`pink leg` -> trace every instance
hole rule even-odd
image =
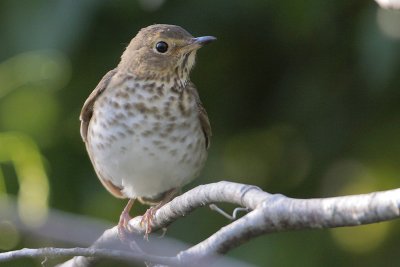
[[[128,224],[129,222],[132,217],[129,214],[135,200],[136,199],[129,199],[128,203],[127,204],[123,210],[120,216],[118,227],[119,236],[122,238],[127,235],[126,234],[128,231],[129,233]]]
[[[175,197],[174,196],[178,193],[178,189],[173,188],[175,189],[171,189],[168,193],[167,192],[163,200],[154,206],[148,209],[142,217],[140,224],[142,225],[144,224],[146,229],[145,232],[145,239],[148,239],[148,235],[151,233],[152,229],[151,230],[151,225],[154,215],[158,209],[159,209]]]

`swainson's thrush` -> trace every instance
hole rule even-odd
[[[180,188],[198,176],[205,163],[211,135],[211,129],[207,113],[203,107],[194,84],[190,81],[189,74],[195,62],[196,50],[217,38],[209,36],[195,38],[180,26],[159,24],[143,28],[131,41],[122,55],[119,65],[104,76],[85,102],[80,115],[81,125],[81,134],[90,158],[98,177],[107,190],[116,197],[130,199],[120,217],[119,228],[125,228],[129,219],[129,211],[135,199],[143,203],[155,205],[147,211],[143,217],[147,232],[151,232],[150,222],[155,211],[174,197]]]

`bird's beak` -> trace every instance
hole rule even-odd
[[[201,37],[193,38],[193,43],[201,46],[208,44],[216,40],[217,40],[217,38],[212,36],[203,36]]]
[[[203,37],[192,38],[189,43],[190,44],[186,45],[184,49],[188,51],[191,51],[196,50],[204,46],[205,45],[217,40],[217,38],[212,36],[201,36]]]

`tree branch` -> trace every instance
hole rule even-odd
[[[180,252],[174,257],[160,257],[144,253],[138,245],[141,238],[133,237],[130,243],[130,252],[126,252],[126,247],[124,253],[131,253],[136,260],[149,261],[155,264],[162,264],[170,266],[208,266],[214,260],[216,255],[223,254],[256,236],[276,232],[293,230],[331,228],[345,226],[353,226],[390,220],[400,218],[400,189],[372,193],[368,194],[316,199],[295,199],[276,194],[269,194],[254,186],[246,185],[223,181],[216,183],[199,186],[177,197],[156,212],[151,226],[153,230],[162,228],[199,207],[209,204],[220,202],[226,202],[248,208],[251,212],[221,229],[205,240],[190,248]],[[77,257],[59,266],[91,266],[94,262],[92,256],[98,256],[105,257],[106,249],[121,249],[121,244],[115,227],[105,232],[90,248],[94,250],[101,250],[97,255],[77,254],[85,257]],[[141,237],[146,229],[140,225],[141,215],[132,219],[129,223],[130,228]]]
[[[151,228],[155,230],[166,227],[171,223],[181,217],[185,216],[197,208],[214,203],[223,202],[237,205],[248,208],[252,210],[255,208],[272,194],[267,193],[255,186],[223,181],[220,182],[202,185],[188,191],[182,195],[175,198],[157,211],[151,224]],[[145,234],[145,227],[140,223],[142,216],[138,216],[129,221],[130,228],[135,232],[141,234]]]
[[[192,258],[197,257],[202,258],[217,253],[222,254],[252,238],[263,234],[293,230],[331,228],[347,226],[356,226],[395,219],[400,217],[400,189],[392,190],[359,195],[316,199],[294,199],[286,197],[282,195],[271,195],[265,199],[257,208],[245,216],[234,222],[226,226],[202,242],[185,251],[180,253],[179,257],[184,258]]]
[[[93,248],[56,248],[48,247],[46,248],[34,249],[30,249],[26,248],[19,250],[1,253],[0,254],[0,262],[4,262],[22,258],[51,258],[51,259],[70,256],[77,256],[105,258],[115,259],[125,261],[130,263],[135,262],[152,261],[150,262],[166,264],[175,266],[178,262],[173,258],[169,257],[165,257],[153,256],[135,252],[135,251],[127,252],[129,251],[107,249]]]
[[[391,9],[396,10],[400,9],[400,0],[376,0],[376,1],[380,6],[382,8],[387,9]]]

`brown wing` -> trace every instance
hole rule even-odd
[[[206,142],[206,149],[210,148],[210,143],[212,134],[210,122],[206,111],[201,102],[199,95],[195,86],[191,81],[188,85],[188,88],[191,93],[195,98],[197,103],[199,118]]]
[[[93,108],[94,104],[99,96],[104,92],[108,85],[111,79],[117,71],[115,68],[106,74],[99,83],[89,96],[85,102],[81,111],[80,118],[81,124],[80,131],[82,139],[86,143],[86,147],[88,147],[87,140],[87,135],[89,124],[93,114]],[[114,196],[118,198],[125,198],[121,191],[122,189],[103,177],[95,168],[96,173],[104,187]],[[89,156],[94,164],[92,159],[91,154],[89,149],[87,149]]]
[[[104,187],[115,197],[118,198],[126,198],[122,193],[122,188],[119,187],[115,185],[110,181],[102,178],[101,178],[98,173],[99,179]]]
[[[101,95],[108,85],[111,79],[117,71],[116,69],[113,69],[106,74],[99,83],[89,96],[85,102],[81,111],[80,116],[81,125],[80,130],[81,136],[84,142],[88,141],[87,140],[87,134],[88,128],[91,118],[93,114],[93,107],[95,102],[100,95]]]

